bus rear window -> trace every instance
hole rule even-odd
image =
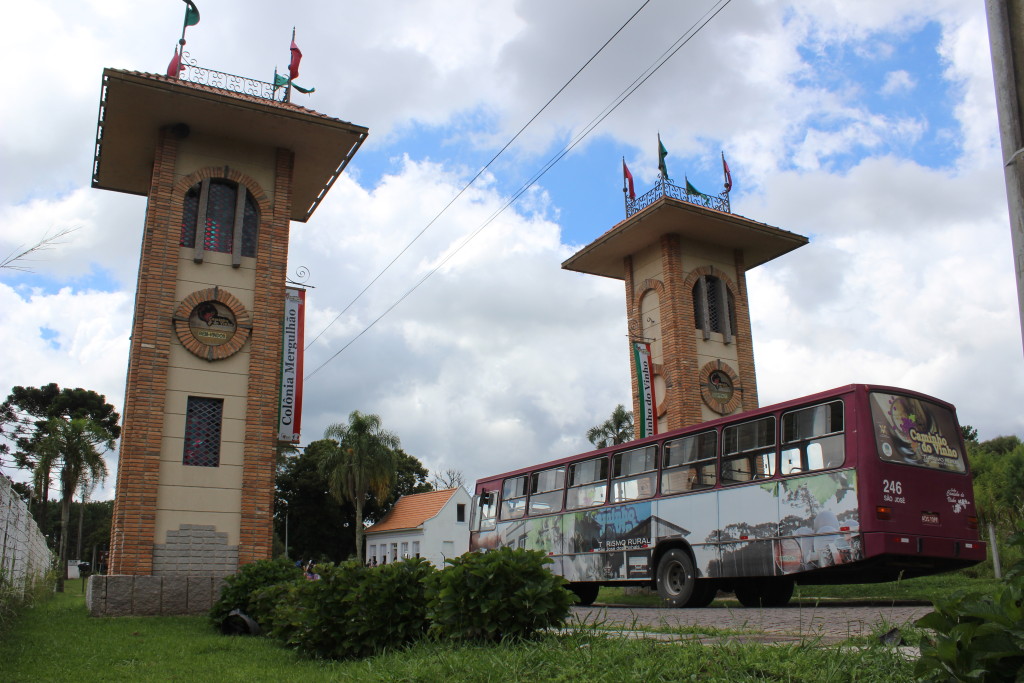
[[[919,399],[879,392],[872,392],[869,400],[879,456],[884,461],[956,472],[965,472],[965,465],[961,446],[960,429],[952,412],[944,407]]]

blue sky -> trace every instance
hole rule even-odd
[[[723,150],[733,171],[733,211],[813,238],[811,245],[749,273],[760,396],[765,404],[852,382],[878,382],[922,390],[951,401],[984,438],[1024,431],[1024,374],[983,6],[956,0],[782,2],[734,0],[524,196],[401,304],[324,368],[307,387],[304,422],[309,441],[354,409],[376,413],[430,469],[460,468],[468,479],[583,450],[585,431],[630,398],[622,284],[562,271],[559,263],[623,218],[621,162],[625,158],[642,193],[656,180],[658,132],[668,150],[671,176],[709,193],[721,191]],[[321,3],[224,0],[201,6],[202,21],[188,32],[188,50],[204,67],[256,77],[285,67],[292,25],[304,54],[300,83],[318,90],[297,103],[370,128],[370,137],[309,223],[293,225],[289,269],[310,268],[309,337],[323,329],[642,3],[430,0],[338,7]],[[75,5],[43,0],[18,6],[10,20],[28,28],[0,46],[9,64],[32,52],[38,89],[1,103],[0,255],[63,227],[79,227],[67,243],[45,253],[30,274],[0,271],[0,338],[13,362],[0,365],[0,386],[57,383],[96,389],[121,408],[144,200],[89,188],[101,72],[104,66],[163,73],[180,29],[181,2],[87,2]],[[324,363],[458,246],[714,3],[653,0],[496,163],[308,352],[308,369]],[[1004,393],[978,392],[976,376],[996,370],[1008,376]]]

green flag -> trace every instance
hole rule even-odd
[[[200,14],[196,5],[190,0],[183,0],[186,5],[186,11],[184,23],[185,27],[197,25],[200,20]]]
[[[658,168],[663,178],[668,179],[669,177],[665,160],[668,155],[667,151],[660,139],[660,132],[658,135],[659,161]]]
[[[287,86],[289,82],[287,76],[275,73],[274,80],[274,89]],[[303,88],[292,82],[291,85],[297,91],[304,94],[309,94],[315,91],[315,87],[307,89]]]
[[[707,196],[698,190],[686,179],[685,186],[687,194],[691,194],[703,196]]]

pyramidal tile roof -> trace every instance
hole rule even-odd
[[[436,516],[444,506],[459,489],[454,488],[445,490],[402,496],[382,520],[366,529],[365,533],[372,533],[395,530],[413,529],[422,526],[424,522]]]

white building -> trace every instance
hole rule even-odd
[[[439,568],[443,568],[445,558],[455,557],[469,551],[469,518],[471,498],[466,489],[459,488],[402,496],[383,519],[366,530],[365,535],[367,560],[378,564],[389,563],[409,557],[423,557]]]

